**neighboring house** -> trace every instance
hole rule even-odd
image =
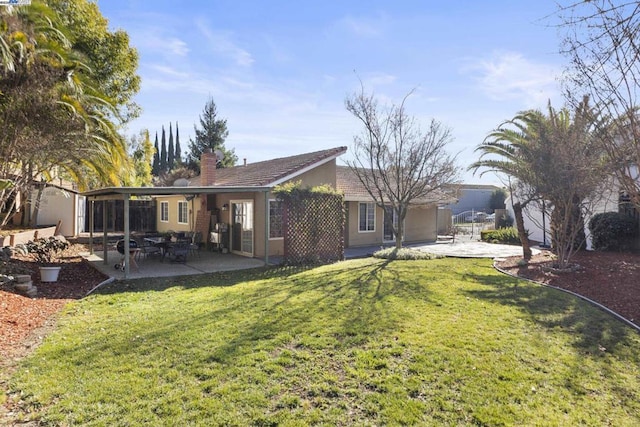
[[[343,166],[337,166],[337,189],[344,193],[346,208],[345,247],[391,244],[396,241],[391,227],[392,221],[397,223],[395,212],[389,208],[385,210],[376,205],[364,186],[350,168]],[[439,205],[450,203],[456,199],[437,191],[427,199],[414,200],[410,206],[405,220],[403,241],[406,243],[436,241],[438,233],[437,227],[438,221]]]
[[[523,211],[523,217],[525,230],[529,232],[529,239],[540,244],[551,245],[550,224],[550,218],[549,211],[544,215],[541,203],[536,202],[532,202],[527,205]],[[588,227],[589,222],[593,215],[605,212],[618,212],[621,202],[619,194],[611,189],[618,188],[612,184],[609,189],[602,192],[598,200],[585,202],[585,206],[588,207],[589,214],[584,219],[584,230],[586,238],[586,249],[591,251],[592,247],[591,233]],[[506,208],[508,213],[511,218],[515,218],[511,195],[505,201]]]
[[[449,205],[446,207],[451,209],[453,215],[473,210],[476,211],[483,211],[489,213],[490,208],[489,207],[491,196],[495,191],[502,188],[494,185],[460,184],[457,188],[457,202]]]

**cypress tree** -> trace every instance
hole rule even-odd
[[[155,176],[159,176],[160,160],[158,141],[158,135],[156,130],[154,149],[153,161],[152,166],[152,175]]]
[[[179,133],[178,122],[176,122],[176,138],[175,151],[175,155],[174,157],[175,161],[178,165],[182,163],[181,153],[181,149],[179,139]]]
[[[172,128],[172,124],[170,122],[169,141],[167,151],[167,170],[169,171],[173,170],[174,166],[174,158],[175,154],[173,136]]]
[[[161,146],[160,159],[160,174],[166,173],[167,171],[167,157],[166,140],[164,126],[162,126]]]

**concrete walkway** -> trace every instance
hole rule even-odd
[[[517,256],[522,256],[522,246],[495,244],[477,241],[471,241],[467,240],[459,243],[445,242],[414,244],[406,245],[405,247],[411,248],[430,253],[451,257],[470,258],[501,258]],[[351,248],[345,250],[345,259],[358,258],[370,256],[374,252],[380,249],[380,246],[369,246],[371,247]],[[533,247],[532,252],[535,254],[541,252]]]

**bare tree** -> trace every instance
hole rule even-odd
[[[401,249],[404,231],[403,226],[410,204],[418,202],[429,202],[436,203],[442,197],[446,187],[457,181],[459,170],[455,163],[455,157],[447,153],[446,148],[452,139],[450,130],[435,120],[431,120],[428,129],[423,132],[415,118],[408,116],[405,110],[405,102],[413,91],[405,96],[400,105],[381,108],[373,95],[366,95],[363,87],[360,92],[352,95],[345,100],[346,109],[354,115],[364,126],[363,132],[359,135],[354,136],[353,147],[355,160],[346,162],[377,205],[383,209],[390,207],[398,219],[397,223],[390,221],[396,241],[396,247]]]
[[[566,32],[562,49],[571,61],[565,76],[565,93],[569,102],[575,105],[581,100],[583,92],[589,94],[593,102],[613,120],[607,126],[600,129],[600,141],[612,160],[611,168],[621,186],[636,207],[640,207],[640,119],[638,116],[640,80],[640,3],[635,1],[594,0],[590,1],[578,1],[559,9],[558,15]]]

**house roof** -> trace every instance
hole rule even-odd
[[[366,189],[357,176],[348,166],[336,166],[337,184],[337,190],[343,192],[346,201],[374,201]],[[442,191],[437,190],[425,198],[414,199],[410,204],[426,204],[441,203],[445,204],[455,202],[456,198]]]
[[[347,149],[346,147],[337,147],[330,149],[280,158],[227,168],[216,169],[215,186],[271,187],[292,179],[307,171],[330,161],[345,153]],[[200,176],[191,179],[191,185],[200,185]]]

